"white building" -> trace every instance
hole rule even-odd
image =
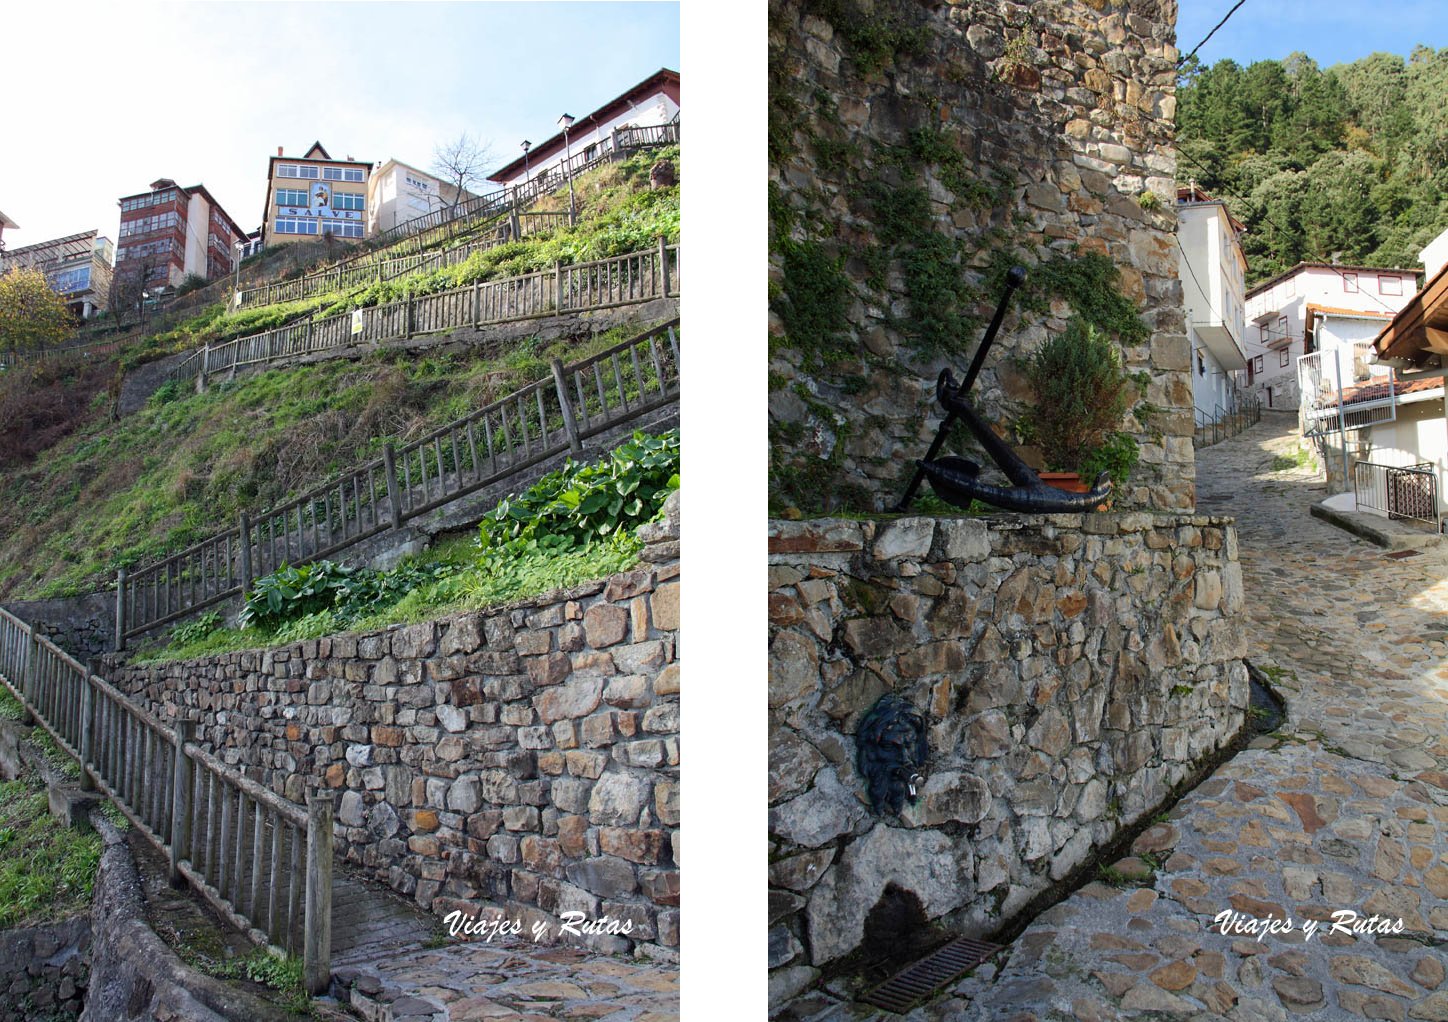
[[[1443,375],[1448,365],[1448,237],[1446,230],[1420,252],[1426,281],[1422,289],[1408,298],[1400,312],[1383,326],[1374,343],[1380,364],[1393,366],[1397,373],[1392,420],[1358,431],[1352,451],[1355,461],[1366,464],[1354,467],[1355,490],[1362,494],[1364,483],[1381,478],[1376,495],[1378,507],[1362,506],[1358,509],[1387,513],[1413,512],[1427,481],[1420,471],[1432,476],[1438,515],[1448,514],[1448,409]],[[1388,469],[1409,470],[1389,477]]]
[[[525,153],[490,176],[489,181],[502,186],[521,184],[561,167],[568,156],[575,168],[610,150],[614,130],[659,128],[677,119],[680,113],[680,75],[669,69],[660,70],[586,116],[575,118],[567,132],[560,131],[540,143],[531,144]]]
[[[367,233],[370,237],[453,204],[458,195],[458,188],[434,175],[394,159],[389,159],[374,171],[368,182],[367,201],[368,218]],[[460,202],[475,197],[472,192],[462,190]]]
[[[1245,304],[1247,365],[1245,388],[1260,395],[1265,407],[1297,411],[1300,396],[1297,378],[1297,357],[1316,349],[1306,331],[1309,306],[1315,306],[1319,314],[1313,322],[1329,324],[1328,330],[1354,331],[1345,321],[1352,313],[1395,314],[1407,304],[1415,292],[1417,271],[1409,269],[1368,267],[1304,262],[1248,291]]]
[[[1239,239],[1244,227],[1232,217],[1224,204],[1195,187],[1177,189],[1178,238],[1183,254],[1181,277],[1188,333],[1193,352],[1192,373],[1194,402],[1198,424],[1215,421],[1235,407],[1233,374],[1248,367],[1244,341],[1244,281],[1247,262]]]

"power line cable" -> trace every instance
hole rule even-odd
[[[1197,52],[1230,18],[1245,2],[1245,0],[1237,0],[1237,2],[1207,35],[1186,56],[1179,59],[1177,65],[1178,69],[1194,56]]]

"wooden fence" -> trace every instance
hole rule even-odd
[[[482,239],[441,251],[414,254],[344,265],[289,281],[238,292],[235,302],[236,307],[258,307],[286,301],[292,301],[353,287],[362,287],[413,273],[459,264],[477,252],[483,252],[515,240],[555,229],[569,220],[568,212],[560,213],[512,213]]]
[[[306,808],[284,799],[221,763],[193,741],[194,724],[183,720],[171,729],[12,614],[0,609],[0,680],[66,753],[81,764],[83,787],[102,790],[167,859],[173,880],[185,879],[227,918],[254,939],[303,956],[306,987],[312,993],[324,992],[330,979],[333,830],[332,794],[324,791],[310,797]]]
[[[127,639],[248,590],[253,580],[285,564],[298,565],[323,558],[494,483],[566,450],[581,455],[583,440],[677,401],[679,390],[679,321],[675,319],[568,367],[554,359],[551,377],[524,387],[407,445],[384,447],[382,455],[273,509],[254,515],[241,513],[237,525],[160,561],[117,578],[116,647],[122,649]]]
[[[271,363],[356,344],[375,344],[461,328],[503,323],[579,311],[599,310],[676,296],[680,293],[680,246],[668,246],[661,237],[658,247],[594,262],[558,266],[550,270],[484,282],[316,320],[306,319],[211,347],[203,347],[173,369],[169,378],[181,383],[237,367]]]
[[[616,129],[609,137],[565,161],[554,164],[527,180],[423,215],[378,233],[370,241],[371,246],[386,246],[395,254],[402,240],[411,239],[406,247],[411,253],[474,231],[489,221],[527,217],[570,218],[568,214],[527,214],[520,210],[543,195],[565,186],[572,177],[633,151],[676,144],[680,138],[680,123],[678,119],[668,124],[645,128]],[[377,251],[367,251],[345,258],[325,270],[291,282],[243,291],[239,306],[257,306],[306,297],[342,287],[365,285],[377,279],[376,267],[396,259],[381,259]],[[514,233],[518,236],[528,232],[524,223],[514,223]]]
[[[78,344],[71,344],[38,351],[24,351],[12,350],[0,351],[0,368],[7,369],[49,362],[55,364],[82,361],[111,354],[119,350],[121,346],[120,339],[104,339]]]

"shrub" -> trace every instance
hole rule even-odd
[[[1073,319],[1064,331],[1050,338],[1026,359],[1025,371],[1036,399],[1023,424],[1023,434],[1040,446],[1049,469],[1061,471],[1085,471],[1088,460],[1107,443],[1108,435],[1117,427],[1136,398],[1135,384],[1125,370],[1119,350],[1103,332],[1079,319]]]

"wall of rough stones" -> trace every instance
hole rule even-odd
[[[1238,734],[1248,701],[1241,574],[1231,519],[1102,513],[1037,517],[903,518],[885,523],[839,520],[772,523],[770,535],[770,958],[772,999],[783,1001],[862,943],[866,917],[891,882],[916,894],[929,918],[942,918],[969,935],[984,936],[1159,804],[1199,761]],[[856,768],[855,735],[863,714],[887,691],[905,697],[927,723],[930,753],[920,798],[897,815],[875,816]]]
[[[171,720],[180,715],[198,722],[198,739],[223,759],[297,802],[316,785],[338,793],[336,844],[345,857],[435,912],[499,910],[528,927],[541,919],[558,935],[560,913],[571,911],[631,924],[630,936],[599,935],[584,942],[618,952],[640,942],[677,947],[679,830],[678,495],[673,496],[666,521],[643,527],[646,550],[638,569],[511,606],[404,627],[163,665],[107,665],[115,684]]]
[[[37,627],[44,636],[84,663],[111,650],[114,644],[114,593],[101,592],[75,597],[28,601],[14,601],[3,604],[5,609]]]
[[[75,1018],[80,1015],[85,997],[91,936],[89,916],[77,916],[60,922],[0,931],[0,1022],[25,1022],[42,1017],[54,1019]]]
[[[1175,0],[949,0],[771,0],[771,360],[772,495],[776,506],[881,510],[892,503],[939,422],[933,387],[940,369],[968,362],[998,295],[999,269],[1013,261],[1032,267],[1089,253],[1107,256],[1119,272],[1119,291],[1139,307],[1151,336],[1123,348],[1128,368],[1150,374],[1146,398],[1161,410],[1142,425],[1128,417],[1121,425],[1141,442],[1141,461],[1118,508],[1194,509],[1191,378],[1174,239]],[[1028,354],[1079,310],[1060,297],[1030,313],[1017,301],[974,392],[982,413],[1018,441],[1013,424],[1032,395],[1013,357]],[[956,307],[976,313],[974,322],[949,325],[948,350],[922,348],[919,335]]]

